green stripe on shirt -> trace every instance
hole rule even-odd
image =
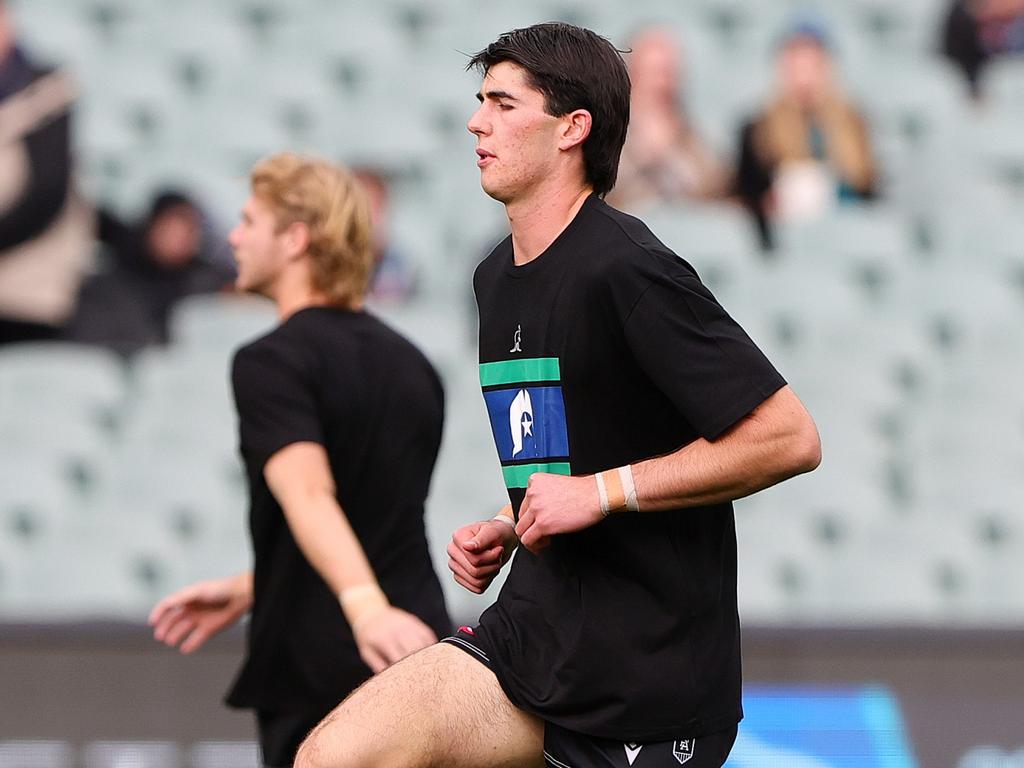
[[[526,488],[531,475],[538,472],[569,476],[571,472],[570,464],[566,462],[553,462],[501,467],[507,489],[508,488]]]
[[[480,380],[483,387],[511,384],[523,384],[537,382],[560,381],[560,370],[558,358],[526,358],[522,359],[480,364]]]

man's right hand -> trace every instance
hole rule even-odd
[[[209,638],[231,625],[251,609],[253,599],[252,574],[248,572],[231,577],[200,582],[184,588],[162,599],[151,611],[148,622],[154,629],[154,638],[171,647],[179,647],[182,653],[189,654],[201,647]]]
[[[352,629],[360,656],[376,675],[392,664],[413,653],[437,642],[438,639],[433,630],[415,615],[394,606],[388,606],[356,621]]]
[[[449,560],[448,565],[457,583],[474,593],[481,594],[487,589],[504,564],[510,559],[518,542],[513,526],[500,520],[490,520],[469,524],[456,530],[447,549]]]

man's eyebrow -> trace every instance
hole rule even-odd
[[[484,98],[493,99],[503,99],[507,100],[518,101],[516,97],[506,91],[498,90],[491,90],[484,93],[477,93],[477,99],[481,102],[483,102]]]

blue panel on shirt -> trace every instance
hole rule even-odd
[[[569,453],[565,409],[561,388],[556,386],[519,388],[485,391],[484,396],[499,457],[504,462],[568,457]]]

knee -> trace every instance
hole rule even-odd
[[[326,764],[323,760],[322,750],[318,747],[315,733],[308,736],[300,745],[293,764],[293,768],[326,768]]]
[[[364,742],[355,734],[346,734],[343,729],[336,727],[315,729],[300,745],[292,768],[397,768],[405,763],[398,762],[384,755],[379,745]]]
[[[293,764],[293,768],[347,768],[351,764],[336,750],[332,750],[328,739],[323,738],[322,731],[313,731],[300,745]]]

